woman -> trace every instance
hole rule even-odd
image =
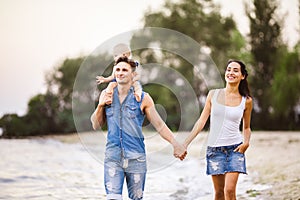
[[[212,179],[215,192],[215,200],[232,200],[236,199],[236,186],[240,172],[246,174],[246,167],[244,154],[248,147],[251,133],[250,122],[252,107],[252,100],[248,86],[247,79],[248,74],[244,63],[237,60],[229,60],[226,68],[225,75],[226,87],[221,89],[217,89],[209,91],[205,105],[200,117],[195,124],[191,132],[184,142],[186,148],[203,128],[206,123],[209,116],[210,116],[210,130],[208,140],[208,144],[206,156],[207,162],[207,175],[212,175]],[[242,119],[243,119],[243,137],[240,133],[239,127]]]

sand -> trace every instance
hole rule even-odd
[[[252,182],[262,186],[262,189],[251,189],[247,190],[249,199],[276,200],[300,200],[300,158],[299,154],[300,150],[300,132],[287,132],[279,131],[273,132],[257,131],[252,133],[250,146],[246,153],[247,160],[248,174]],[[199,144],[203,144],[204,139],[204,135],[199,135],[192,144],[191,149],[190,147],[188,156],[193,157],[199,157]],[[72,135],[64,136],[50,136],[53,138],[64,142],[71,143],[80,141],[77,133]],[[154,139],[153,141],[147,139],[148,143],[154,143],[151,145],[147,144],[153,148],[160,145],[158,140]]]
[[[247,152],[249,176],[253,177],[254,182],[270,186],[270,188],[262,191],[249,191],[252,195],[262,197],[259,199],[274,200],[300,200],[300,155],[299,157],[300,149],[300,132],[282,132],[279,131],[275,132],[256,132],[252,134],[251,145]]]

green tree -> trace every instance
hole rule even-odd
[[[207,84],[202,78],[198,78],[199,71],[195,72],[195,68],[189,61],[193,63],[199,63],[200,57],[204,49],[208,50],[208,55],[217,66],[219,70],[219,75],[224,73],[226,63],[229,58],[249,58],[249,52],[247,55],[245,40],[237,29],[236,25],[232,17],[224,17],[220,15],[220,7],[216,5],[210,0],[203,1],[191,0],[172,2],[166,1],[163,7],[160,11],[153,12],[150,10],[145,13],[144,18],[144,27],[159,27],[173,30],[183,34],[195,40],[201,47],[198,46],[194,48],[183,38],[177,38],[171,35],[162,32],[150,31],[145,34],[139,33],[135,34],[131,41],[132,49],[137,49],[133,54],[138,56],[141,63],[159,63],[163,66],[167,66],[176,70],[188,80],[193,87],[198,98],[207,94]],[[170,117],[178,115],[179,106],[178,103],[175,110],[173,105],[179,102],[172,102],[172,96],[171,91],[166,91],[164,95],[167,103],[164,105]],[[200,73],[208,74],[212,68],[209,63],[204,63],[205,69]],[[146,48],[156,43],[158,48],[162,49],[158,57],[154,48]],[[160,93],[155,92],[150,94],[156,99],[160,99]],[[144,89],[155,91],[155,85],[151,85]],[[186,58],[179,57],[181,52],[185,52]],[[175,128],[178,121],[168,125]],[[175,50],[172,52],[179,52],[179,55],[169,52],[171,50]],[[151,69],[146,73],[151,75]],[[164,79],[170,78],[167,74]],[[138,47],[145,47],[141,49]],[[166,48],[168,51],[164,51]]]
[[[81,58],[69,59],[65,59],[62,64],[56,68],[46,77],[47,81],[47,84],[48,92],[53,94],[57,97],[59,102],[58,109],[59,110],[71,109],[72,107],[72,97],[73,85],[78,71],[80,66],[84,59],[83,57],[79,57]]]
[[[78,71],[85,57],[80,57],[78,58],[70,59],[66,58],[60,66],[54,68],[52,72],[50,72],[46,78],[47,84],[47,90],[49,94],[57,99],[55,104],[51,105],[54,107],[49,106],[53,112],[51,117],[54,122],[55,132],[68,133],[77,131],[76,130],[73,119],[72,108],[72,95],[74,82]]]
[[[17,137],[31,136],[58,133],[70,133],[78,131],[82,131],[91,130],[91,125],[89,118],[97,103],[99,97],[94,94],[107,86],[103,85],[96,87],[95,77],[98,75],[106,75],[111,74],[112,68],[112,56],[106,53],[85,57],[81,57],[72,59],[68,58],[64,60],[61,64],[56,67],[46,75],[47,89],[46,94],[39,94],[31,98],[28,103],[28,110],[24,117],[13,114],[4,115],[0,120],[0,126],[3,130],[2,137],[10,138]]]
[[[0,120],[0,127],[3,129],[3,133],[1,137],[6,138],[10,138],[21,137],[28,134],[26,121],[25,121],[24,117],[20,117],[16,114],[5,114]]]
[[[55,121],[54,112],[56,101],[57,103],[56,97],[49,94],[38,94],[30,99],[28,105],[28,113],[24,116],[19,116],[15,114],[8,114],[3,116],[0,121],[0,125],[3,129],[3,133],[2,137],[11,138],[29,136],[39,135],[43,135],[57,132],[58,129]]]
[[[271,119],[275,122],[272,126],[273,129],[280,129],[295,130],[300,128],[300,124],[298,119],[298,126],[295,116],[300,114],[296,112],[295,108],[299,103],[300,96],[299,92],[300,84],[300,60],[299,53],[295,47],[294,52],[289,52],[285,49],[284,49],[277,69],[274,74],[273,85],[272,83],[271,92],[273,97],[270,102],[272,107]]]
[[[111,75],[113,67],[113,56],[107,53],[99,53],[101,54],[94,55],[94,54],[85,58],[81,65],[76,76],[76,80],[73,79],[72,92],[72,111],[74,122],[76,126],[76,130],[79,132],[90,130],[92,130],[90,119],[91,115],[98,103],[99,93],[109,84],[96,85],[96,76],[101,75],[106,76]]]
[[[28,134],[33,135],[42,135],[52,133],[56,133],[58,128],[57,129],[57,124],[55,116],[56,114],[55,108],[58,106],[58,101],[56,97],[48,93],[46,94],[39,94],[30,99],[30,100],[28,104],[28,111],[26,115],[25,116],[25,120],[28,124],[27,126]]]
[[[252,9],[247,8],[246,12],[250,22],[250,39],[251,51],[254,60],[253,75],[251,80],[252,86],[252,92],[257,106],[255,107],[253,115],[253,121],[257,126],[258,128],[265,129],[270,128],[271,121],[269,115],[272,110],[270,100],[272,98],[271,87],[279,56],[278,49],[282,47],[281,32],[281,26],[276,17],[275,12],[277,8],[276,2],[268,0],[263,1],[257,0],[253,1],[254,8]]]
[[[214,3],[210,0],[203,1],[191,0],[184,1],[179,1],[175,3],[167,1],[161,11],[155,12],[149,11],[145,13],[144,20],[144,27],[160,27],[175,30],[187,35],[197,41],[201,46],[209,48],[211,53],[210,54],[213,60],[220,68],[223,71],[228,58],[234,57],[235,58],[241,56],[240,52],[245,48],[245,41],[237,29],[236,24],[232,17],[223,17],[220,13],[220,6]],[[172,44],[172,38],[165,37],[167,38],[160,38],[160,40],[167,40]],[[188,48],[182,43],[178,48]]]

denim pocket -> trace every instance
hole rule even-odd
[[[214,148],[212,147],[208,147],[207,150],[206,157],[209,158],[214,156],[215,154]]]
[[[114,116],[113,115],[113,107],[112,106],[108,106],[108,108],[107,106],[105,112],[106,110],[106,114],[107,118]]]
[[[127,169],[125,170],[132,173],[145,173],[147,170],[147,165],[146,156],[141,156],[135,159],[130,159],[129,161],[129,165]]]
[[[146,157],[144,156],[142,156],[136,159],[138,162],[146,162]]]
[[[244,156],[244,153],[242,153],[238,151],[234,151],[234,153]]]
[[[126,105],[127,117],[128,117],[132,119],[136,118],[138,109],[139,108],[135,105]]]

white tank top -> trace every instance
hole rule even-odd
[[[219,146],[227,146],[240,143],[244,140],[243,139],[240,130],[240,125],[243,115],[245,107],[246,97],[242,97],[242,100],[239,106],[227,106],[217,102],[218,97],[220,89],[215,89],[211,102],[212,105],[210,119],[210,128],[208,140],[208,146],[216,147]]]

